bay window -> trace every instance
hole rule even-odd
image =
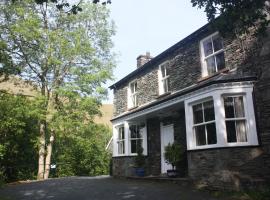
[[[218,89],[213,89],[203,93],[192,96],[185,101],[185,102],[187,145],[187,150],[212,148],[237,146],[258,145],[255,117],[252,96],[252,87],[235,88],[231,87],[226,88],[223,86]]]

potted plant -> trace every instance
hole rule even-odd
[[[142,143],[140,139],[137,144],[137,156],[135,158],[135,174],[140,177],[143,177],[145,174],[145,168],[144,170],[145,164],[145,158],[143,154],[144,149],[143,148],[141,143]]]
[[[166,163],[173,165],[171,170],[167,170],[167,175],[170,177],[174,177],[178,176],[179,172],[176,169],[176,165],[182,160],[183,154],[184,153],[183,148],[179,143],[175,142],[171,144],[169,143],[165,148],[165,152],[164,154]]]

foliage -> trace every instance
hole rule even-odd
[[[82,2],[83,10],[76,15],[70,15],[56,8],[54,3],[46,1],[38,6],[34,0],[25,0],[12,3],[8,2],[0,4],[0,43],[5,44],[4,53],[12,59],[13,67],[18,68],[21,76],[24,80],[28,80],[37,86],[40,94],[39,103],[40,112],[39,123],[39,163],[38,178],[42,179],[47,176],[46,172],[45,159],[50,160],[50,154],[54,138],[66,133],[75,133],[86,124],[91,124],[94,116],[98,114],[101,100],[106,97],[106,89],[102,87],[106,81],[112,78],[112,70],[114,66],[114,56],[110,49],[113,47],[111,37],[114,33],[114,26],[109,20],[109,13],[106,7],[96,4]]]
[[[195,6],[199,8],[204,8],[207,15],[209,21],[213,21],[217,16],[220,16],[218,20],[215,20],[215,24],[222,33],[238,31],[236,32],[240,33],[244,33],[248,31],[250,27],[257,27],[257,33],[264,33],[265,30],[270,21],[266,14],[270,15],[270,2],[265,0],[244,0],[246,1],[240,0],[190,0],[194,7]]]
[[[80,128],[80,130],[77,130],[76,135],[70,134],[65,134],[58,138],[55,145],[55,154],[53,154],[53,164],[56,164],[56,169],[55,176],[59,177],[66,176],[94,176],[99,175],[108,174],[109,170],[109,153],[104,150],[111,134],[109,128],[102,125],[96,125],[92,124]]]
[[[182,159],[183,155],[183,147],[179,144],[175,142],[172,144],[169,143],[165,148],[165,152],[164,154],[166,163],[171,164],[173,168],[174,170],[175,168],[179,161],[180,162],[183,158]]]
[[[1,181],[14,181],[20,179],[30,179],[34,177],[36,172],[37,163],[37,148],[36,148],[38,128],[37,117],[34,111],[38,110],[30,100],[25,97],[21,96],[15,96],[1,92],[0,93],[0,161],[0,180],[5,179]]]

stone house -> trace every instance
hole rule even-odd
[[[164,161],[164,147],[169,143],[176,141],[182,144],[185,149],[184,160],[178,165],[178,170],[184,171],[186,175],[196,182],[220,188],[239,189],[270,180],[270,37],[259,38],[252,33],[238,37],[231,35],[222,37],[220,33],[207,24],[152,59],[149,52],[137,58],[137,69],[111,86],[114,91],[114,116],[112,120],[113,128],[113,176],[134,176],[134,159],[136,155],[137,143],[141,140],[146,158],[146,174],[156,176],[164,174],[171,166]]]

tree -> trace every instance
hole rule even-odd
[[[29,99],[23,96],[17,96],[5,93],[0,91],[0,158],[0,183],[4,181],[15,181],[19,179],[28,179],[33,177],[36,170],[36,147],[38,134],[37,129],[38,131],[37,121],[38,117],[39,109],[35,101]],[[1,170],[2,172],[2,178],[1,175]]]
[[[191,3],[199,8],[204,8],[207,15],[209,21],[213,21],[218,16],[220,16],[218,20],[215,20],[215,24],[223,33],[235,31],[239,33],[249,32],[248,31],[250,27],[257,27],[257,33],[264,33],[270,21],[267,15],[270,15],[270,1],[268,0],[208,0],[191,0]]]
[[[84,10],[76,15],[69,15],[62,11],[58,11],[54,4],[46,1],[44,4],[37,5],[34,0],[27,0],[13,3],[9,2],[0,5],[0,42],[5,43],[6,47],[3,52],[12,58],[13,66],[19,69],[22,78],[31,82],[38,87],[40,107],[39,130],[39,146],[38,179],[46,179],[49,175],[50,163],[54,138],[59,134],[64,132],[72,126],[79,129],[81,125],[92,123],[94,115],[99,114],[99,108],[101,100],[106,96],[106,91],[102,86],[106,81],[112,77],[112,70],[114,66],[114,56],[111,52],[112,44],[111,37],[114,33],[114,26],[108,19],[109,14],[107,9],[103,6],[85,2],[81,2]]]

